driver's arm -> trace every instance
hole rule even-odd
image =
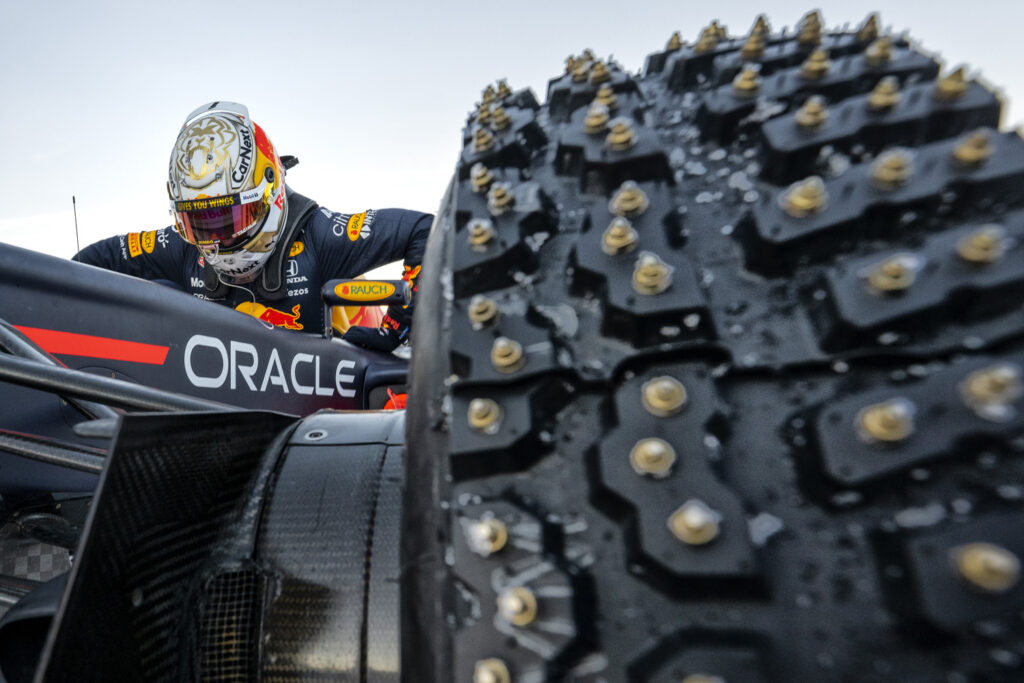
[[[417,291],[421,264],[433,218],[430,214],[400,209],[386,209],[355,214],[340,214],[321,208],[314,215],[307,230],[308,238],[315,240],[324,279],[356,277],[374,268],[399,260],[404,262],[404,278],[410,282],[412,293],[412,303],[406,307],[395,305],[390,306],[378,330],[354,326],[344,335],[344,339],[361,346],[380,350],[391,351],[408,338]]]
[[[87,246],[74,256],[71,260],[150,280],[165,279],[180,285],[183,261],[186,251],[193,251],[170,226],[160,230],[132,233],[107,238]]]

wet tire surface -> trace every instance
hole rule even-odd
[[[675,44],[650,55],[640,76],[588,53],[572,57],[540,105],[532,93],[491,85],[465,127],[462,157],[428,251],[417,322],[403,557],[406,608],[404,670],[431,681],[984,681],[1021,680],[1024,649],[1022,558],[1024,554],[1024,342],[1024,139],[998,130],[1001,102],[971,73],[946,67],[902,36],[881,35],[875,20],[848,31],[831,30],[812,12],[786,35],[759,23],[739,38],[713,23],[693,46]]]

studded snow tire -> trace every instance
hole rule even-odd
[[[1024,139],[999,129],[1001,102],[988,86],[962,69],[948,69],[903,36],[882,34],[876,17],[853,30],[830,30],[811,12],[790,32],[773,32],[761,18],[745,37],[732,37],[715,22],[690,46],[675,37],[635,75],[588,52],[571,58],[540,106],[532,92],[490,86],[465,127],[463,153],[428,246],[416,322],[403,552],[404,589],[403,661],[408,680],[433,682],[660,681],[1018,681],[1024,679],[1024,397]]]

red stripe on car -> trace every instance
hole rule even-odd
[[[58,355],[74,356],[123,361],[157,365],[163,365],[170,347],[90,335],[22,326],[14,326],[47,353]]]

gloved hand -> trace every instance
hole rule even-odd
[[[407,313],[407,309],[391,307],[377,328],[353,326],[342,336],[344,340],[361,347],[384,352],[391,352],[403,342],[409,331],[411,316]]]
[[[359,326],[353,326],[340,338],[359,347],[385,352],[392,352],[402,341],[397,331],[387,327],[381,326],[376,328]]]

